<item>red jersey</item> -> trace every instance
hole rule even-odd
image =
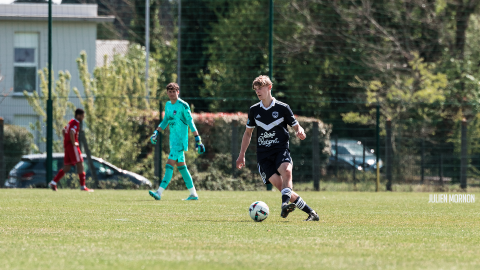
[[[72,129],[75,133],[74,138],[75,138],[75,142],[79,143],[78,139],[80,124],[80,122],[76,119],[74,118],[69,121],[69,123],[65,126],[64,131],[64,146],[73,145],[73,143],[71,142],[70,133]]]

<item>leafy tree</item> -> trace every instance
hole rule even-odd
[[[158,92],[158,78],[163,70],[154,60],[150,58],[149,83],[149,90],[145,88],[144,74],[145,50],[138,45],[133,45],[126,56],[116,55],[112,63],[95,68],[92,75],[88,72],[87,55],[83,51],[77,61],[78,67],[84,90],[84,97],[75,87],[74,90],[86,111],[85,131],[92,154],[103,158],[125,169],[139,168],[137,163],[141,163],[140,156],[147,150],[148,136],[151,132],[150,128],[154,115],[151,110],[157,110],[159,101],[165,91]]]
[[[145,172],[145,177],[153,177],[153,170],[145,157],[151,150],[148,141],[154,116],[158,117],[158,104],[165,91],[158,91],[160,82],[165,82],[160,76],[164,71],[163,67],[154,60],[150,59],[149,81],[148,90],[145,85],[145,49],[139,45],[132,45],[125,56],[115,55],[111,63],[105,62],[104,66],[95,68],[92,75],[88,72],[87,55],[83,51],[77,60],[80,76],[84,90],[84,96],[75,86],[73,89],[86,112],[84,127],[89,147],[93,155],[103,158],[124,169]],[[62,131],[67,122],[65,115],[69,112],[73,113],[75,107],[69,99],[70,87],[70,75],[68,71],[64,72],[60,71],[59,76],[52,91],[53,106],[54,110],[53,127],[57,137],[62,138]],[[44,123],[46,120],[46,100],[48,96],[48,84],[46,78],[49,70],[45,69],[40,73],[42,95],[24,93],[30,105],[42,118]],[[54,151],[62,152],[62,140],[54,140]],[[37,122],[34,128],[40,130],[41,124]]]
[[[394,128],[393,137],[400,133],[406,136],[410,136],[420,138],[435,134],[438,123],[441,119],[445,97],[445,90],[448,84],[447,76],[442,73],[435,73],[436,65],[427,63],[415,53],[413,53],[413,60],[409,61],[409,68],[408,72],[398,73],[394,80],[388,80],[384,82],[378,80],[366,81],[357,78],[358,83],[352,83],[352,86],[364,88],[366,92],[367,101],[371,108],[367,114],[361,114],[357,112],[351,112],[342,114],[343,120],[348,123],[356,123],[364,125],[368,124],[375,125],[376,113],[375,105],[380,104],[381,119],[380,122],[384,126],[385,120],[390,119]]]
[[[61,139],[63,136],[63,130],[67,123],[65,116],[68,113],[73,113],[75,109],[74,104],[69,99],[70,89],[70,82],[71,76],[69,72],[58,71],[58,80],[55,81],[54,74],[52,74],[52,82],[55,82],[52,88],[53,118],[53,127],[54,133],[59,140],[53,140],[53,152],[63,152],[63,143]],[[33,109],[37,115],[41,116],[41,120],[46,126],[47,118],[47,113],[46,113],[48,94],[48,68],[39,71],[41,95],[40,95],[35,91],[31,93],[24,91],[24,96],[26,97],[29,104]],[[43,130],[40,121],[38,121],[32,125],[32,130],[36,130],[41,134],[43,134]],[[46,142],[46,137],[40,137],[41,142]]]

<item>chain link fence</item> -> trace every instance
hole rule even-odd
[[[162,0],[141,1],[131,0],[65,0],[54,5],[52,10],[53,142],[54,154],[63,152],[61,131],[77,106],[88,112],[83,127],[86,146],[95,160],[85,163],[105,182],[90,180],[93,185],[106,188],[138,188],[143,185],[129,185],[124,178],[113,181],[112,170],[119,168],[144,176],[156,187],[165,165],[168,150],[168,132],[164,133],[161,146],[154,148],[149,142],[149,137],[158,121],[166,99],[164,87],[171,81],[180,84],[182,98],[190,104],[207,148],[206,155],[197,156],[191,148],[186,160],[200,189],[263,190],[256,167],[255,136],[247,153],[247,169],[237,171],[232,166],[237,157],[249,107],[258,101],[250,86],[254,78],[262,74],[272,74],[274,97],[289,104],[307,131],[307,139],[301,142],[292,135],[291,145],[294,162],[294,180],[297,189],[332,190],[455,191],[476,188],[480,185],[480,146],[477,142],[480,92],[479,42],[480,18],[474,11],[479,4],[408,1],[237,1],[215,0],[178,1]],[[16,2],[0,6],[0,36],[7,38],[0,45],[0,117],[4,118],[0,138],[0,186],[15,179],[17,187],[44,186],[47,180],[39,180],[38,185],[28,181],[45,178],[44,168],[59,169],[62,164],[61,157],[54,158],[53,164],[20,162],[23,155],[36,154],[29,158],[43,159],[46,151],[46,107],[48,92],[47,50],[48,46],[47,7],[45,2]],[[182,188],[181,181],[174,181],[170,188]],[[63,186],[74,187],[76,182],[70,179]],[[14,167],[23,174],[9,174]]]

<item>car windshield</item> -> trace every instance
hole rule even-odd
[[[363,154],[363,144],[353,143],[349,144],[339,144],[337,148],[338,148],[338,154],[341,155],[347,155],[362,156]],[[365,151],[365,155],[368,156],[372,154],[366,148]],[[332,148],[332,153],[336,152],[335,151],[335,145],[333,145]]]
[[[358,144],[354,143],[356,144],[348,144],[343,146],[348,150],[348,152],[352,155],[356,155],[358,156],[363,155],[364,147],[362,144]],[[372,155],[366,149],[365,151],[365,155]]]

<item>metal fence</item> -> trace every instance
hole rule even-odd
[[[294,180],[302,189],[323,190],[408,190],[418,185],[449,189],[479,186],[478,170],[480,165],[474,134],[469,133],[466,120],[454,125],[459,131],[439,129],[437,134],[423,137],[410,133],[402,121],[375,121],[371,124],[339,124],[328,118],[322,118],[329,113],[318,110],[319,118],[302,116],[302,110],[294,111],[307,133],[307,140],[299,141],[291,128],[291,153],[294,163],[293,170]],[[164,107],[165,98],[109,97],[110,105],[97,98],[89,110],[83,126],[84,136],[80,146],[84,154],[88,148],[92,156],[104,159],[117,167],[143,175],[157,185],[161,179],[169,150],[169,129],[165,131],[156,147],[150,144],[149,137],[161,119],[160,109]],[[239,111],[230,113],[209,113],[200,104],[209,100],[184,97],[194,111],[194,119],[207,149],[206,155],[195,154],[193,135],[190,135],[190,149],[187,153],[187,163],[190,167],[194,178],[203,189],[234,189],[247,190],[264,189],[256,166],[256,131],[247,152],[247,165],[245,170],[236,170],[235,165],[239,152],[249,107],[239,107]],[[44,117],[39,116],[35,121],[27,119],[19,125],[3,121],[0,142],[0,161],[4,163],[3,181],[12,177],[8,173],[19,162],[22,155],[32,153],[45,153],[46,130]],[[73,116],[73,107],[84,107],[86,100],[80,101],[77,96],[55,100],[54,104],[65,106],[64,110],[54,113],[54,153],[63,153],[62,128]],[[9,108],[27,112],[33,110],[41,115],[45,111],[40,98],[30,98],[32,104],[19,108]],[[105,170],[85,159],[89,178],[95,173],[102,180],[109,180]],[[32,177],[19,175],[15,178],[24,188]],[[61,167],[62,161],[60,158],[54,166],[54,174]],[[171,188],[181,188],[181,181],[177,181]],[[45,180],[31,186],[46,186]],[[377,148],[377,125],[379,139]],[[380,158],[377,164],[377,152]],[[90,167],[96,168],[92,173]]]
[[[41,3],[18,3],[0,6],[0,35],[7,41],[0,43],[0,117],[4,117],[3,149],[0,185],[23,154],[47,152],[47,131],[53,131],[53,152],[63,151],[58,131],[72,116],[72,108],[85,107],[88,116],[84,124],[85,137],[92,154],[158,182],[169,147],[165,137],[162,151],[153,149],[148,140],[165,101],[164,86],[170,82],[178,82],[182,96],[196,113],[247,113],[249,107],[258,101],[250,86],[254,78],[262,74],[269,75],[273,82],[273,96],[290,105],[295,114],[306,117],[307,141],[300,142],[292,137],[295,181],[303,188],[322,190],[420,190],[414,186],[451,190],[479,186],[480,147],[478,143],[480,108],[478,100],[480,91],[479,43],[480,17],[472,12],[480,3],[454,3],[411,1],[239,1],[213,0],[89,1],[68,0],[52,7],[52,19],[49,25],[47,4]],[[249,149],[248,170],[238,173],[232,167],[243,131],[241,118],[216,116],[219,120],[203,123],[207,149],[216,149],[202,157],[188,154],[196,178],[207,189],[264,188],[257,184],[254,149]],[[47,112],[48,78],[52,78],[52,110]],[[50,114],[52,128],[47,128],[45,116]],[[50,58],[53,77],[48,75],[47,63]],[[318,133],[314,127],[312,118],[318,120]]]

